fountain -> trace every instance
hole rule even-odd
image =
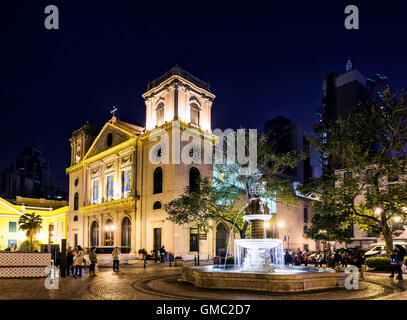
[[[272,214],[265,202],[260,196],[264,193],[264,187],[259,179],[261,175],[257,174],[257,179],[251,186],[249,190],[250,198],[245,210],[243,217],[251,226],[251,237],[247,239],[234,239],[234,256],[235,262],[233,267],[221,266],[219,265],[183,268],[181,281],[192,283],[199,287],[207,288],[253,290],[273,292],[297,292],[344,287],[344,280],[347,275],[343,272],[334,272],[336,270],[302,266],[285,266],[283,254],[283,243],[281,239],[272,239],[266,238],[266,230],[265,223],[272,218]]]

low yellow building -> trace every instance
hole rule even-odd
[[[15,201],[10,201],[0,198],[0,250],[4,250],[11,247],[13,242],[19,248],[21,244],[26,238],[25,233],[19,229],[18,221],[21,215],[25,213],[35,213],[41,216],[42,220],[42,226],[40,232],[36,234],[36,239],[42,244],[48,244],[50,235],[52,244],[61,244],[61,239],[67,239],[68,233],[68,218],[69,208],[66,201],[57,201],[42,199],[37,199],[17,197]]]

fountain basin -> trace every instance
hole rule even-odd
[[[273,273],[249,272],[242,271],[240,268],[219,268],[219,266],[211,265],[212,266],[190,267],[182,268],[182,274],[181,281],[188,282],[193,284],[200,288],[219,289],[248,290],[262,291],[279,293],[288,292],[303,292],[317,290],[344,288],[344,281],[347,275],[345,272],[336,272],[331,269],[325,269],[313,267],[288,266],[284,269],[276,269]]]

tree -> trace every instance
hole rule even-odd
[[[407,165],[404,151],[407,144],[407,96],[404,90],[399,96],[385,88],[380,98],[361,103],[345,117],[328,126],[321,123],[316,124],[313,129],[316,135],[311,138],[311,143],[320,154],[329,161],[334,173],[327,171],[320,177],[299,188],[301,192],[321,202],[320,209],[316,213],[321,221],[332,222],[332,216],[336,214],[337,227],[344,230],[352,224],[357,224],[361,230],[376,234],[382,234],[386,243],[386,251],[389,256],[393,247],[392,234],[392,221],[396,219],[405,222],[407,213]],[[316,237],[316,233],[310,233],[310,237]]]
[[[243,212],[249,202],[251,186],[259,179],[256,173],[260,173],[264,188],[263,198],[271,201],[281,201],[293,203],[295,198],[291,181],[283,174],[287,168],[295,168],[300,157],[305,157],[294,152],[278,155],[273,150],[273,146],[268,143],[265,135],[261,135],[257,140],[257,169],[249,174],[240,174],[241,165],[229,162],[225,152],[222,163],[213,165],[215,173],[213,179],[201,179],[198,190],[194,192],[186,188],[183,194],[164,206],[170,221],[179,224],[195,223],[200,231],[210,229],[213,222],[224,221],[232,225],[232,233],[239,232],[240,238],[244,239],[249,228],[248,222],[243,219]],[[250,145],[246,142],[246,148]]]
[[[215,198],[217,195],[213,190],[211,183],[205,178],[197,182],[196,187],[191,190],[188,186],[183,193],[177,198],[164,205],[165,210],[168,215],[167,219],[179,225],[192,224],[198,228],[198,263],[199,265],[200,255],[199,257],[200,248],[199,244],[200,240],[200,232],[208,232],[211,227],[210,222],[219,219],[217,212],[221,207],[218,207],[219,199]]]
[[[35,237],[36,233],[40,231],[42,222],[42,218],[34,213],[27,213],[20,216],[19,223],[19,230],[25,231],[30,244],[30,251],[33,252],[33,238]]]

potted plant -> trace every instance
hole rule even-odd
[[[138,250],[138,254],[139,254],[141,259],[144,259],[147,255],[147,251],[143,248],[144,249],[140,249]]]
[[[176,267],[180,266],[181,267],[183,266],[184,258],[182,256],[178,256],[176,257],[175,258],[175,265]]]

